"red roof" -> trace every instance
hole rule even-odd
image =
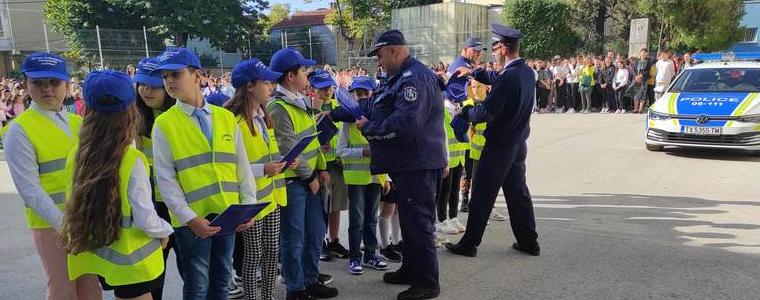
[[[313,11],[307,11],[297,12],[292,15],[288,18],[280,22],[273,26],[273,29],[286,28],[298,27],[307,26],[322,25],[326,24],[325,19],[328,14],[334,10],[331,9],[323,8]]]

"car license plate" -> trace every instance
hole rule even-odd
[[[721,135],[722,133],[722,128],[720,127],[696,127],[684,126],[683,131],[684,134],[691,134],[695,135],[712,136]]]

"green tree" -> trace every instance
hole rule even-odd
[[[694,50],[715,51],[724,50],[741,39],[743,32],[740,28],[740,21],[744,14],[744,8],[741,0],[637,0],[637,11],[642,16],[649,17],[652,22],[652,42],[658,49],[663,48],[682,50]]]
[[[268,7],[266,0],[108,0],[98,1],[76,0],[51,0],[44,4],[45,15],[51,22],[55,30],[64,34],[73,48],[80,46],[82,42],[80,32],[84,29],[94,29],[97,24],[102,28],[141,29],[145,25],[152,33],[164,38],[171,38],[177,46],[185,46],[190,37],[208,38],[213,45],[229,49],[243,46],[248,43],[243,37],[262,30],[257,20],[262,17],[261,11]]]
[[[507,3],[503,13],[504,20],[510,26],[522,31],[524,38],[520,41],[521,55],[526,57],[546,59],[556,55],[573,55],[579,42],[577,34],[573,31],[571,19],[573,12],[571,6],[564,2],[556,0],[515,0]]]
[[[274,25],[288,18],[291,13],[291,9],[289,4],[275,4],[271,6],[269,14],[264,17],[259,19],[259,25],[261,26],[264,33],[268,33]]]

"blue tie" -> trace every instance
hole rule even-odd
[[[207,139],[208,143],[211,144],[211,124],[210,126],[208,119],[204,116],[205,112],[201,109],[195,108],[192,114],[197,120],[198,120],[200,128],[204,135]]]

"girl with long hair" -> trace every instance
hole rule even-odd
[[[158,73],[154,72],[158,62],[157,58],[145,58],[138,63],[136,75],[132,79],[136,86],[136,106],[142,121],[138,129],[138,138],[136,141],[136,148],[145,154],[150,171],[149,172],[153,191],[152,196],[154,206],[158,216],[170,223],[170,218],[168,209],[166,205],[163,201],[156,185],[155,174],[153,167],[153,156],[151,132],[152,131],[155,118],[167,110],[177,101],[168,95],[163,85],[163,80]],[[166,260],[170,251],[173,247],[173,235],[169,237],[169,242],[163,251],[164,260]],[[162,299],[163,289],[158,289],[153,291],[152,295],[154,300],[158,300]]]
[[[256,58],[239,63],[232,71],[232,85],[236,90],[234,95],[224,106],[235,115],[241,130],[241,134],[256,183],[258,203],[270,203],[258,216],[252,228],[242,232],[243,239],[242,278],[246,299],[272,299],[276,281],[279,244],[280,220],[280,207],[286,205],[287,199],[284,177],[282,173],[285,163],[279,162],[280,154],[273,128],[273,122],[266,107],[274,87],[272,82],[280,77],[281,73],[273,72]],[[261,273],[261,285],[257,284],[257,271]],[[241,249],[236,243],[236,251]],[[293,168],[299,164],[293,163]]]
[[[135,104],[135,96],[131,80],[127,74],[113,71],[96,71],[89,74],[85,80],[84,95],[88,110],[83,122],[78,145],[74,147],[68,157],[64,172],[67,179],[66,195],[69,200],[66,207],[61,235],[63,247],[68,253],[69,278],[74,279],[87,274],[97,274],[104,289],[113,290],[117,299],[152,299],[151,292],[163,286],[164,261],[161,249],[168,241],[169,236],[173,231],[170,224],[158,217],[151,201],[151,187],[148,175],[147,158],[132,145],[137,135],[140,117]]]

